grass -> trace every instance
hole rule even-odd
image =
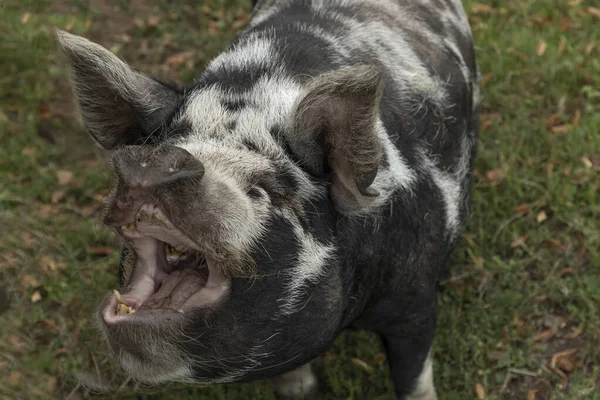
[[[473,218],[439,293],[438,331],[434,350],[436,383],[441,399],[600,399],[600,198],[600,11],[593,0],[496,0],[485,4],[466,1],[483,75],[484,102],[476,175]],[[86,394],[73,377],[80,372],[100,376],[104,385],[119,388],[118,398],[246,399],[273,399],[270,382],[204,388],[174,385],[158,388],[141,388],[128,381],[110,358],[90,323],[90,314],[100,296],[115,286],[118,257],[117,239],[94,218],[94,209],[110,184],[110,174],[105,166],[106,154],[96,148],[74,116],[70,91],[51,39],[51,30],[56,26],[97,40],[141,70],[172,82],[187,82],[232,39],[247,20],[250,1],[208,0],[197,5],[193,2],[110,2],[9,0],[0,3],[0,232],[0,398],[18,399],[82,398]],[[324,399],[391,399],[391,385],[380,346],[375,335],[362,332],[342,334],[333,347],[315,362]]]

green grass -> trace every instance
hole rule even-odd
[[[496,0],[485,6],[466,0],[484,80],[484,103],[476,175],[473,218],[439,294],[438,332],[434,350],[436,383],[441,400],[475,399],[475,384],[482,386],[488,399],[527,399],[528,392],[537,390],[535,399],[600,399],[600,235],[600,178],[600,17],[593,8],[595,1]],[[103,2],[8,0],[0,3],[0,275],[0,398],[48,399],[83,396],[84,390],[76,385],[74,374],[81,372],[99,376],[104,384],[121,389],[117,397],[134,398],[141,392],[149,399],[273,399],[270,382],[202,388],[171,385],[161,388],[137,388],[112,362],[90,323],[90,313],[101,296],[115,286],[118,258],[116,237],[94,218],[94,208],[111,183],[105,163],[106,154],[97,149],[73,115],[70,90],[52,42],[50,31],[56,26],[96,39],[143,71],[178,83],[187,82],[235,36],[235,31],[247,21],[250,1],[213,0],[153,6],[162,2],[111,2],[112,6],[101,6]],[[392,388],[377,338],[370,333],[344,333],[328,352],[315,361],[324,399],[392,399]],[[570,349],[577,349],[564,381],[549,367],[553,354]],[[362,360],[372,368],[365,368],[353,359]],[[545,330],[547,339],[533,338]]]

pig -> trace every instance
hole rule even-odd
[[[57,44],[70,70],[74,96],[87,130],[99,145],[111,151],[111,165],[116,177],[101,218],[124,239],[117,291],[107,294],[96,312],[99,329],[116,360],[133,379],[150,384],[173,382],[216,384],[273,378],[278,397],[294,399],[315,397],[318,385],[309,363],[327,349],[343,329],[371,329],[381,337],[398,399],[436,399],[431,356],[436,322],[436,285],[468,219],[480,100],[477,67],[468,19],[459,0],[265,0],[255,3],[251,20],[240,36],[185,88],[175,88],[137,71],[102,46],[63,31],[56,31]]]

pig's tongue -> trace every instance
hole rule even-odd
[[[163,279],[166,274],[158,265],[159,242],[155,239],[150,237],[142,237],[132,241],[132,245],[137,255],[137,259],[132,279],[131,280],[132,284],[127,293],[123,295],[123,300],[132,308],[136,309],[154,293],[156,288],[155,285]]]
[[[197,271],[188,269],[176,270],[172,272],[164,278],[158,291],[150,296],[141,306],[140,310],[159,308],[167,308],[179,310],[190,296],[199,291],[204,286],[206,279],[200,275]]]

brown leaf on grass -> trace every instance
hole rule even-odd
[[[596,7],[588,7],[587,10],[589,14],[595,17],[600,18],[600,8]]]
[[[372,364],[379,366],[383,365],[386,361],[386,355],[383,353],[379,353],[375,355],[372,360]]]
[[[54,261],[51,257],[47,256],[42,256],[40,260],[40,266],[42,270],[47,271],[56,271],[58,268],[56,261]]]
[[[65,195],[65,191],[63,190],[55,190],[57,191],[53,191],[51,195],[51,201],[54,205],[55,204],[59,203],[63,199]]]
[[[554,239],[548,239],[543,242],[543,244],[546,248],[551,249],[557,249],[563,253],[566,249],[566,245],[565,245],[558,240]]]
[[[51,111],[49,106],[47,105],[41,105],[39,108],[39,117],[42,119],[47,119],[51,117]]]
[[[16,334],[9,334],[8,336],[8,340],[12,349],[17,351],[18,352],[22,351],[25,348],[26,344],[25,340],[23,340],[23,338]]]
[[[591,169],[595,166],[594,165],[591,160],[587,157],[586,156],[582,156],[581,159],[582,163],[586,169]]]
[[[45,329],[50,330],[56,333],[59,333],[60,331],[61,330],[59,325],[55,322],[54,321],[49,319],[45,319],[45,320],[40,321],[40,325]]]
[[[513,210],[515,214],[525,214],[529,213],[530,209],[530,208],[529,204],[525,203],[521,203],[513,209]]]
[[[578,6],[581,2],[581,0],[568,0],[568,2],[569,6],[574,7]]]
[[[48,376],[44,384],[44,389],[45,389],[47,393],[52,393],[56,389],[56,385],[57,381],[55,377],[50,376],[49,378]]]
[[[560,116],[560,114],[558,113],[553,113],[546,118],[545,123],[548,129],[550,129],[553,127]]]
[[[572,22],[569,18],[565,16],[561,16],[560,21],[560,28],[561,32],[564,32],[572,27]]]
[[[150,15],[147,19],[147,25],[152,27],[153,26],[157,26],[160,21],[160,16],[156,15]]]
[[[558,134],[565,133],[572,129],[573,126],[570,124],[564,124],[560,125],[554,126],[551,128],[551,132],[555,134]]]
[[[538,391],[537,389],[533,390],[528,390],[527,395],[527,400],[534,400],[536,399],[536,395]]]
[[[57,171],[57,177],[59,184],[64,186],[70,184],[73,180],[73,174],[71,171],[65,170],[61,170]]]
[[[33,234],[28,231],[24,231],[26,230],[20,232],[20,236],[22,241],[26,248],[31,248],[32,245],[36,242],[36,238]]]
[[[24,147],[21,152],[24,155],[28,157],[33,160],[35,158],[38,149],[35,147]]]
[[[16,386],[20,384],[24,377],[22,373],[18,371],[13,371],[9,374],[8,379],[8,383],[11,385]]]
[[[100,256],[109,256],[113,253],[114,249],[110,247],[106,246],[98,246],[96,247],[90,247],[90,254]]]
[[[553,354],[550,365],[551,367],[556,368],[556,367],[563,371],[567,372],[571,372],[575,369],[577,358],[577,349],[571,349],[563,351]]]
[[[577,127],[579,126],[581,116],[581,112],[580,110],[576,110],[575,113],[574,118],[573,116],[572,126]]]
[[[21,279],[22,283],[25,288],[37,288],[41,286],[41,284],[39,280],[35,277],[31,275],[24,275]]]
[[[566,45],[566,41],[563,37],[560,42],[558,48],[558,54],[560,55],[564,52]]]
[[[475,3],[471,8],[471,14],[489,14],[493,12],[494,10],[492,7],[486,4],[480,3]]]
[[[20,21],[22,24],[26,24],[29,20],[31,16],[32,15],[28,12],[25,12],[21,17]]]
[[[374,374],[375,372],[374,368],[364,361],[360,359],[356,358],[351,358],[351,362],[355,365],[359,367],[365,371],[370,374]]]
[[[493,73],[490,72],[483,75],[481,79],[481,84],[482,86],[486,86],[493,77],[494,76]]]
[[[597,42],[593,41],[589,43],[588,43],[585,48],[584,51],[587,56],[589,56],[594,48]]]
[[[548,218],[547,215],[545,211],[542,211],[537,215],[536,220],[539,225],[540,224],[546,220]]]
[[[535,342],[546,341],[555,336],[557,332],[557,330],[553,328],[551,328],[538,333],[533,337],[533,341]]]
[[[68,351],[65,347],[57,349],[54,353],[55,357],[56,357],[67,354],[68,352]]]
[[[475,383],[475,389],[476,395],[478,400],[485,400],[486,396],[485,390],[483,386],[479,383]]]
[[[177,67],[182,65],[188,62],[193,56],[193,52],[189,51],[185,51],[187,52],[180,52],[173,55],[167,58],[165,62],[167,65]]]
[[[546,52],[547,48],[547,44],[544,40],[540,40],[538,43],[536,50],[536,52],[537,56],[541,56]]]
[[[495,184],[497,185],[498,184],[504,179],[505,175],[505,171],[503,169],[497,168],[499,169],[494,169],[487,172],[486,175],[486,179],[487,183]]]
[[[38,290],[34,291],[30,299],[32,303],[36,303],[40,301],[42,298],[41,294]]]
[[[525,243],[528,238],[528,236],[526,235],[524,235],[515,240],[510,244],[511,248],[524,247],[525,245]]]

